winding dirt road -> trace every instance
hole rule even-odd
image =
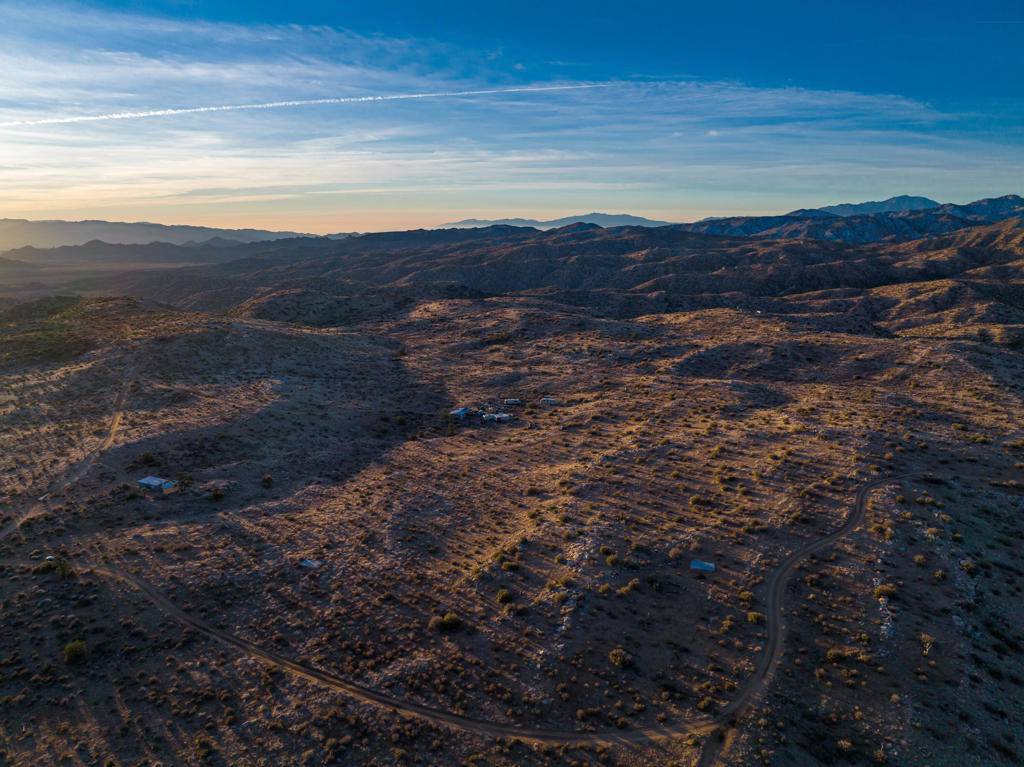
[[[692,735],[709,735],[699,765],[713,765],[735,729],[737,721],[757,700],[768,684],[783,653],[786,624],[783,604],[786,585],[795,568],[807,557],[829,547],[863,523],[868,497],[873,490],[903,477],[889,477],[869,481],[858,489],[853,506],[843,525],[827,535],[806,544],[788,555],[767,578],[766,614],[767,639],[752,675],[746,680],[733,700],[714,716],[665,726],[582,731],[532,728],[468,717],[397,698],[291,659],[218,628],[181,609],[145,579],[113,564],[78,562],[78,568],[121,581],[139,592],[156,607],[185,626],[267,665],[323,685],[361,701],[382,706],[398,714],[490,737],[508,737],[540,743],[602,743],[660,741]],[[82,477],[102,450],[112,443],[120,422],[128,386],[126,381],[116,403],[107,437],[100,446],[63,481],[62,490]],[[45,502],[45,496],[24,515],[0,532],[0,541]],[[32,567],[34,562],[0,561],[0,567]]]
[[[786,586],[794,570],[806,558],[828,548],[863,524],[871,492],[887,484],[907,478],[908,474],[877,479],[862,484],[857,492],[853,506],[845,522],[832,533],[808,543],[788,555],[771,574],[767,581],[766,614],[768,637],[753,674],[742,685],[735,698],[715,716],[716,732],[706,743],[697,767],[709,767],[715,763],[738,720],[756,701],[767,686],[783,654],[785,637],[788,626],[785,621],[784,599]]]
[[[156,607],[185,626],[267,665],[323,685],[360,701],[384,707],[402,716],[419,718],[434,724],[455,728],[489,737],[508,737],[540,743],[602,743],[660,741],[693,735],[708,735],[698,764],[704,767],[712,766],[734,734],[738,721],[759,698],[767,686],[783,654],[786,631],[784,604],[785,588],[794,570],[806,558],[831,546],[863,523],[870,492],[907,476],[878,478],[862,484],[858,490],[851,510],[843,524],[831,533],[805,544],[787,556],[767,578],[766,617],[767,638],[754,670],[730,703],[714,716],[664,726],[583,731],[532,728],[468,717],[394,697],[284,656],[218,628],[178,607],[154,586],[141,577],[113,564],[77,560],[78,571],[89,571],[124,583],[139,592]],[[51,495],[66,490],[85,476],[102,452],[112,445],[119,430],[130,385],[133,366],[130,361],[114,403],[107,434],[88,456],[51,483],[50,489],[23,513],[0,529],[0,542],[12,534],[26,520],[44,510]],[[34,567],[37,562],[0,560],[2,567]]]

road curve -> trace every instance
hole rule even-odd
[[[834,531],[799,548],[786,557],[771,574],[767,581],[767,597],[765,609],[768,637],[753,673],[742,685],[736,697],[714,717],[718,725],[726,730],[735,729],[735,723],[750,707],[766,687],[783,653],[786,629],[783,605],[786,585],[794,570],[804,559],[829,547],[863,524],[871,492],[887,484],[904,479],[910,475],[901,475],[881,478],[864,483],[858,489],[853,506],[845,522]],[[706,743],[697,767],[709,767],[714,764],[726,739],[726,732],[719,732],[723,737],[710,737]]]
[[[753,673],[740,688],[735,698],[714,716],[663,726],[582,731],[533,728],[473,718],[394,697],[284,656],[218,628],[178,607],[144,578],[111,564],[79,562],[79,567],[121,581],[138,591],[156,607],[179,622],[262,663],[331,688],[360,701],[381,706],[405,717],[414,717],[436,724],[495,738],[506,737],[541,743],[604,743],[658,741],[693,735],[710,735],[700,759],[700,765],[713,765],[737,720],[753,704],[768,684],[783,652],[785,633],[783,603],[786,584],[798,564],[809,556],[829,547],[863,523],[869,494],[879,487],[905,477],[898,476],[871,480],[859,488],[852,508],[844,523],[834,531],[799,548],[786,557],[767,579],[766,627],[767,639]],[[0,566],[26,567],[37,563],[0,560]]]

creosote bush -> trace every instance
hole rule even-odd
[[[877,598],[891,598],[895,596],[897,592],[897,588],[894,584],[886,583],[884,584],[880,584],[874,588],[874,596]]]
[[[78,665],[84,663],[87,658],[88,654],[87,648],[84,640],[79,639],[68,642],[63,649],[63,655],[65,662],[71,665]]]
[[[461,620],[454,612],[449,612],[442,616],[432,616],[428,623],[428,627],[431,631],[444,632],[451,632],[458,629],[463,625]]]
[[[608,653],[609,661],[614,665],[621,668],[630,665],[632,661],[631,655],[622,647],[615,647]]]

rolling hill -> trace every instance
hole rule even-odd
[[[45,248],[83,244],[97,240],[113,244],[145,244],[155,242],[162,242],[182,245],[217,238],[246,242],[264,241],[297,236],[295,232],[277,232],[254,229],[222,229],[199,226],[158,224],[146,222],[113,222],[97,220],[73,221],[52,220],[38,221],[19,219],[0,219],[0,250],[8,250],[27,246]]]
[[[1019,712],[1020,485],[1024,317],[1024,218],[984,221],[1016,206],[997,199],[959,211],[781,217],[776,226],[927,216],[958,227],[935,235],[861,243],[579,223],[548,230],[500,226],[204,246],[96,244],[24,254],[43,275],[64,259],[65,283],[34,300],[0,300],[0,571],[0,596],[12,615],[0,624],[0,694],[0,732],[33,733],[2,743],[15,764],[45,764],[85,743],[90,763],[138,763],[167,722],[175,723],[160,763],[492,764],[499,766],[710,764],[726,748],[730,765],[759,765],[770,741],[778,764],[1018,764],[1005,722]],[[185,259],[207,250],[210,262],[139,270],[124,258]],[[175,477],[178,493],[150,496],[136,484],[144,476]],[[912,700],[913,717],[892,714]]]

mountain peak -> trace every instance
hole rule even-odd
[[[859,203],[848,203],[825,206],[816,210],[842,217],[871,214],[925,210],[939,207],[940,203],[927,197],[904,195],[899,195],[880,201],[871,201]]]
[[[544,230],[561,228],[575,223],[593,224],[605,228],[624,226],[658,227],[670,225],[671,222],[650,219],[629,214],[612,214],[597,212],[566,216],[558,219],[542,220],[519,218],[507,218],[494,220],[478,219],[469,219],[443,224],[439,228],[479,228],[497,225],[531,227]]]

